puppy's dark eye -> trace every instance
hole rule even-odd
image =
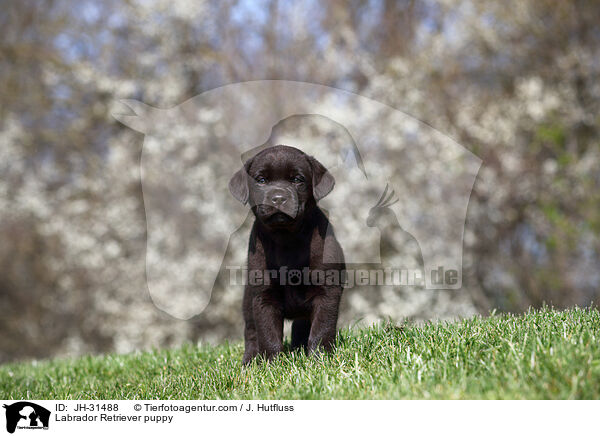
[[[255,179],[257,183],[261,185],[266,184],[267,181],[265,177],[261,176],[259,176]]]
[[[295,183],[303,183],[305,180],[303,176],[299,175],[296,175],[292,177],[292,182]]]

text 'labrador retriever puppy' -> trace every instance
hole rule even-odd
[[[256,218],[250,234],[248,257],[248,274],[243,301],[243,312],[245,324],[245,342],[244,365],[260,354],[269,359],[283,350],[283,319],[292,319],[292,349],[303,347],[313,353],[319,346],[329,351],[335,342],[339,306],[342,293],[345,267],[343,253],[326,216],[316,203],[333,189],[335,180],[325,167],[314,158],[293,147],[278,145],[263,150],[248,160],[230,181],[229,188],[233,196],[244,204],[248,202]]]

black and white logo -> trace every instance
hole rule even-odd
[[[2,405],[6,410],[6,430],[10,433],[14,433],[16,429],[48,429],[50,417],[50,411],[43,407],[31,402],[22,401],[7,405]]]

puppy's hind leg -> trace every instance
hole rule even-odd
[[[307,350],[308,346],[308,341],[310,333],[311,325],[310,320],[306,319],[298,319],[293,321],[292,325],[291,336],[291,346],[293,351],[299,348],[304,348],[302,349]]]

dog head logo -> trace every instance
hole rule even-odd
[[[248,220],[249,206],[237,201],[229,192],[229,181],[247,160],[265,148],[277,144],[287,144],[299,149],[322,163],[335,179],[335,188],[318,203],[328,215],[345,255],[347,265],[382,264],[380,241],[406,233],[417,241],[424,266],[425,287],[431,289],[459,289],[462,284],[462,241],[468,202],[481,160],[449,137],[404,113],[376,101],[342,90],[309,83],[267,80],[232,84],[206,92],[170,109],[158,109],[133,100],[121,101],[130,112],[113,116],[122,123],[145,134],[141,160],[142,188],[147,221],[146,273],[150,296],[159,308],[176,317],[187,319],[202,312],[208,303],[225,254],[232,242],[232,236]],[[305,118],[313,119],[313,127],[307,128],[300,123],[292,130],[281,127]],[[439,270],[456,272],[453,281],[435,280]],[[310,135],[316,124],[335,134]],[[388,265],[399,269],[405,265]],[[237,259],[243,264],[244,255]]]
[[[14,433],[17,428],[22,429],[49,429],[50,411],[34,403],[23,401],[8,405],[4,405],[6,417],[6,428],[9,433]]]

